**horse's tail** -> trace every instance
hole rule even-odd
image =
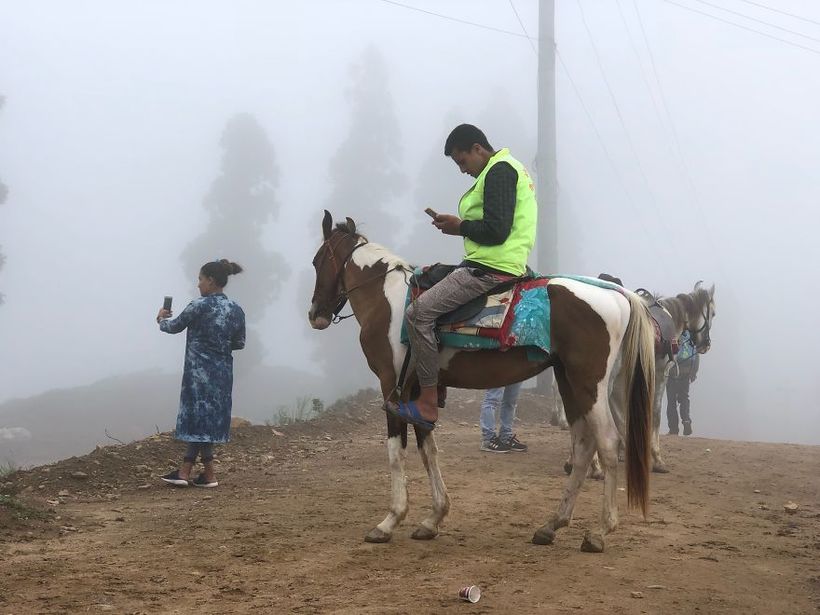
[[[629,507],[640,507],[645,518],[648,514],[650,461],[650,443],[655,380],[654,331],[648,310],[642,300],[635,293],[627,292],[626,296],[630,304],[630,315],[623,344],[622,371],[625,375],[626,397],[626,472]]]

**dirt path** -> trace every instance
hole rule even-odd
[[[530,544],[531,534],[555,507],[564,483],[562,467],[568,434],[533,419],[534,413],[523,411],[518,435],[531,446],[528,454],[495,455],[478,452],[477,396],[466,393],[450,400],[448,413],[437,431],[444,477],[452,499],[452,511],[439,537],[432,542],[415,542],[408,536],[430,507],[427,482],[414,446],[408,456],[411,508],[409,517],[388,545],[365,544],[362,536],[387,513],[389,488],[382,416],[373,402],[353,419],[301,429],[282,428],[282,437],[261,426],[231,443],[222,455],[220,488],[213,490],[176,490],[129,475],[126,467],[80,459],[71,468],[89,464],[89,485],[75,498],[67,488],[56,505],[55,533],[17,530],[0,537],[0,614],[101,612],[128,613],[562,613],[818,613],[820,604],[820,448],[676,438],[663,440],[673,474],[653,477],[650,522],[625,511],[625,492],[619,492],[622,525],[609,537],[604,555],[579,552],[584,529],[595,524],[600,508],[601,482],[587,482],[576,506],[576,519],[549,548]],[[484,594],[475,606],[457,600],[457,589],[466,584],[479,584]],[[93,483],[114,470],[126,477],[94,492]],[[61,485],[55,479],[41,489],[44,499]],[[789,499],[801,507],[791,515],[782,508]],[[32,486],[36,471],[24,479]]]

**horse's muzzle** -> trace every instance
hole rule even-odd
[[[317,314],[318,310],[317,304],[313,302],[308,313],[308,318],[312,329],[321,330],[328,328],[331,323],[329,318]]]
[[[322,330],[328,328],[331,322],[326,318],[322,317],[318,317],[316,318],[309,318],[310,323],[313,329]]]

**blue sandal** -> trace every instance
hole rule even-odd
[[[435,423],[424,419],[414,401],[400,402],[397,405],[391,402],[386,402],[385,406],[385,410],[392,415],[408,423],[427,431],[432,431],[435,427]]]

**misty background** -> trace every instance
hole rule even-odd
[[[154,318],[164,295],[173,295],[175,312],[196,296],[198,266],[219,257],[237,261],[247,269],[226,288],[248,312],[249,347],[236,355],[235,414],[261,422],[316,397],[326,403],[377,381],[367,370],[353,320],[316,333],[305,318],[313,286],[312,256],[320,243],[322,210],[354,218],[363,234],[416,263],[461,260],[460,239],[438,235],[421,210],[453,211],[470,182],[443,153],[444,138],[455,125],[466,121],[482,127],[494,148],[507,147],[533,171],[536,148],[538,9],[536,0],[448,1],[330,0],[300,3],[148,2],[129,4],[92,1],[0,4],[0,259],[0,458],[29,464],[84,451],[95,442],[137,438],[174,425],[185,337],[159,334]],[[820,386],[814,354],[819,341],[812,307],[820,298],[816,280],[820,142],[816,113],[820,96],[820,8],[808,1],[780,1],[775,8],[745,0],[618,0],[608,3],[571,0],[556,2],[559,253],[561,272],[590,275],[609,271],[631,288],[642,287],[667,295],[690,291],[698,279],[717,286],[713,345],[691,390],[695,435],[820,444]]]

